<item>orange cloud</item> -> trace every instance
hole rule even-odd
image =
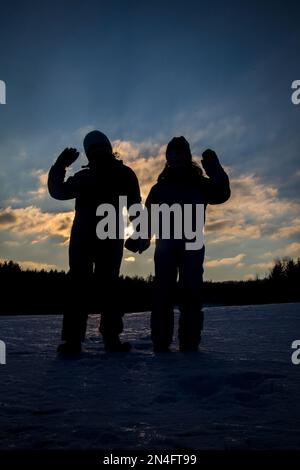
[[[125,257],[124,260],[125,262],[134,263],[136,260],[134,256],[128,256],[130,257]]]
[[[159,174],[162,170],[165,164],[165,150],[166,146],[160,146],[149,141],[138,144],[130,141],[114,141],[114,149],[120,154],[120,158],[134,170],[138,178],[140,184],[142,199],[145,200],[151,188],[155,183]]]
[[[287,238],[293,235],[300,233],[300,219],[298,218],[292,221],[290,225],[282,226],[284,227],[280,227],[269,237],[272,239],[278,239]]]
[[[239,254],[234,257],[224,258],[212,260],[209,260],[205,262],[206,267],[215,267],[233,265],[239,265],[246,255],[244,253],[240,253],[242,254]]]
[[[43,197],[46,195],[48,195],[47,186],[48,172],[40,169],[38,170],[34,170],[32,171],[32,175],[36,177],[38,180],[38,184],[39,182],[38,188],[35,190],[30,191],[29,193],[33,198],[38,199]]]
[[[206,228],[207,239],[211,243],[219,244],[236,239],[248,238],[249,239],[258,239],[264,236],[268,236],[275,239],[280,238],[294,234],[298,232],[300,227],[298,219],[294,222],[295,214],[299,213],[300,206],[299,203],[285,199],[280,199],[278,195],[278,191],[274,186],[265,184],[256,176],[254,174],[231,178],[231,186],[232,194],[230,199],[225,205],[209,206],[207,211]],[[291,221],[290,225],[286,228],[286,220]]]
[[[34,236],[35,238],[34,242],[42,241],[45,240],[51,236],[58,236],[68,240],[70,232],[73,216],[73,212],[56,213],[42,212],[40,208],[32,206],[29,206],[24,208],[16,208],[14,209],[10,207],[0,210],[0,230],[8,230],[18,236]]]
[[[248,266],[255,269],[269,269],[273,267],[274,263],[273,261],[268,261],[270,262],[264,262],[256,263],[249,265]]]

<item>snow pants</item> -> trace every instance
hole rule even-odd
[[[66,341],[84,341],[87,324],[88,313],[92,311],[101,312],[100,331],[104,340],[110,341],[120,334],[123,330],[123,314],[119,300],[118,290],[119,274],[123,252],[123,240],[116,240],[110,239],[102,240],[98,240],[93,243],[81,243],[71,238],[69,250],[69,271],[67,277],[67,300],[64,311],[62,335],[62,339]]]
[[[203,283],[203,266],[205,249],[204,247],[200,250],[186,250],[184,240],[165,240],[161,239],[156,241],[156,246],[154,258],[155,264],[155,283],[153,305],[153,309],[151,315],[151,336],[154,346],[163,347],[169,347],[173,339],[174,321],[174,306],[176,296],[180,312],[178,335],[180,346],[194,348],[198,346],[201,340],[201,334],[203,327],[204,316],[202,311],[203,301],[202,289]],[[177,279],[179,273],[179,280],[177,289]]]

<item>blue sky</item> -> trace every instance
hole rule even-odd
[[[142,1],[67,1],[1,2],[0,59],[0,77],[7,85],[7,105],[0,105],[0,259],[15,259],[26,266],[67,268],[67,235],[72,216],[73,201],[64,203],[50,199],[45,189],[46,173],[55,158],[65,146],[77,146],[82,152],[82,139],[88,130],[98,128],[107,134],[124,160],[138,172],[144,196],[162,168],[165,144],[175,135],[186,135],[196,159],[207,146],[216,149],[232,180],[233,198],[221,207],[208,210],[206,278],[211,279],[242,279],[266,272],[275,256],[300,256],[300,218],[299,211],[300,153],[299,108],[291,103],[291,82],[300,78],[299,48],[300,42],[299,6],[297,1]],[[153,268],[153,247],[140,258],[125,252],[122,272],[147,275]],[[84,156],[72,170],[76,171],[84,161]]]

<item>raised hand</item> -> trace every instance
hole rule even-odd
[[[77,159],[79,155],[79,152],[74,148],[65,148],[62,153],[58,156],[56,163],[56,164],[60,165],[65,168],[68,167],[74,163]]]
[[[212,173],[218,168],[220,167],[219,159],[218,159],[217,155],[214,151],[210,149],[206,149],[202,154],[202,158],[203,157],[201,162],[203,167],[205,171],[208,176]]]

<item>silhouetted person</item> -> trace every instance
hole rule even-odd
[[[203,265],[205,248],[193,250],[186,250],[186,239],[175,239],[174,234],[170,239],[157,238],[154,258],[155,264],[155,286],[154,303],[151,318],[151,332],[154,350],[158,352],[168,351],[172,341],[173,333],[175,292],[177,279],[179,274],[179,294],[178,305],[180,310],[179,327],[178,335],[180,351],[197,351],[201,338],[204,317],[202,309],[202,299]],[[208,178],[203,176],[200,166],[192,160],[189,144],[183,136],[173,138],[169,143],[166,150],[166,165],[159,177],[157,182],[151,189],[145,204],[150,213],[152,204],[161,204],[165,203],[170,206],[176,203],[183,207],[184,204],[191,204],[196,211],[196,204],[203,204],[205,209],[208,204],[221,204],[230,198],[229,180],[214,151],[208,149],[202,154],[203,158],[202,163]]]
[[[70,166],[78,157],[79,153],[75,148],[66,148],[60,155],[50,170],[48,180],[48,187],[50,195],[55,199],[64,200],[75,198],[75,216],[72,227],[69,248],[69,264],[67,302],[64,313],[62,338],[65,342],[59,346],[58,352],[68,354],[81,352],[81,343],[85,337],[88,313],[93,295],[93,278],[95,277],[96,300],[101,310],[100,330],[107,351],[127,351],[131,348],[129,343],[121,343],[119,336],[123,329],[122,310],[119,303],[118,288],[119,273],[123,252],[124,240],[119,238],[101,240],[96,237],[96,225],[99,220],[96,216],[96,210],[100,203],[108,203],[114,205],[118,217],[119,196],[127,196],[128,205],[139,203],[141,199],[138,181],[134,172],[115,157],[109,139],[102,133],[98,131],[92,131],[85,136],[84,147],[88,162],[86,167],[65,181],[66,167]]]

